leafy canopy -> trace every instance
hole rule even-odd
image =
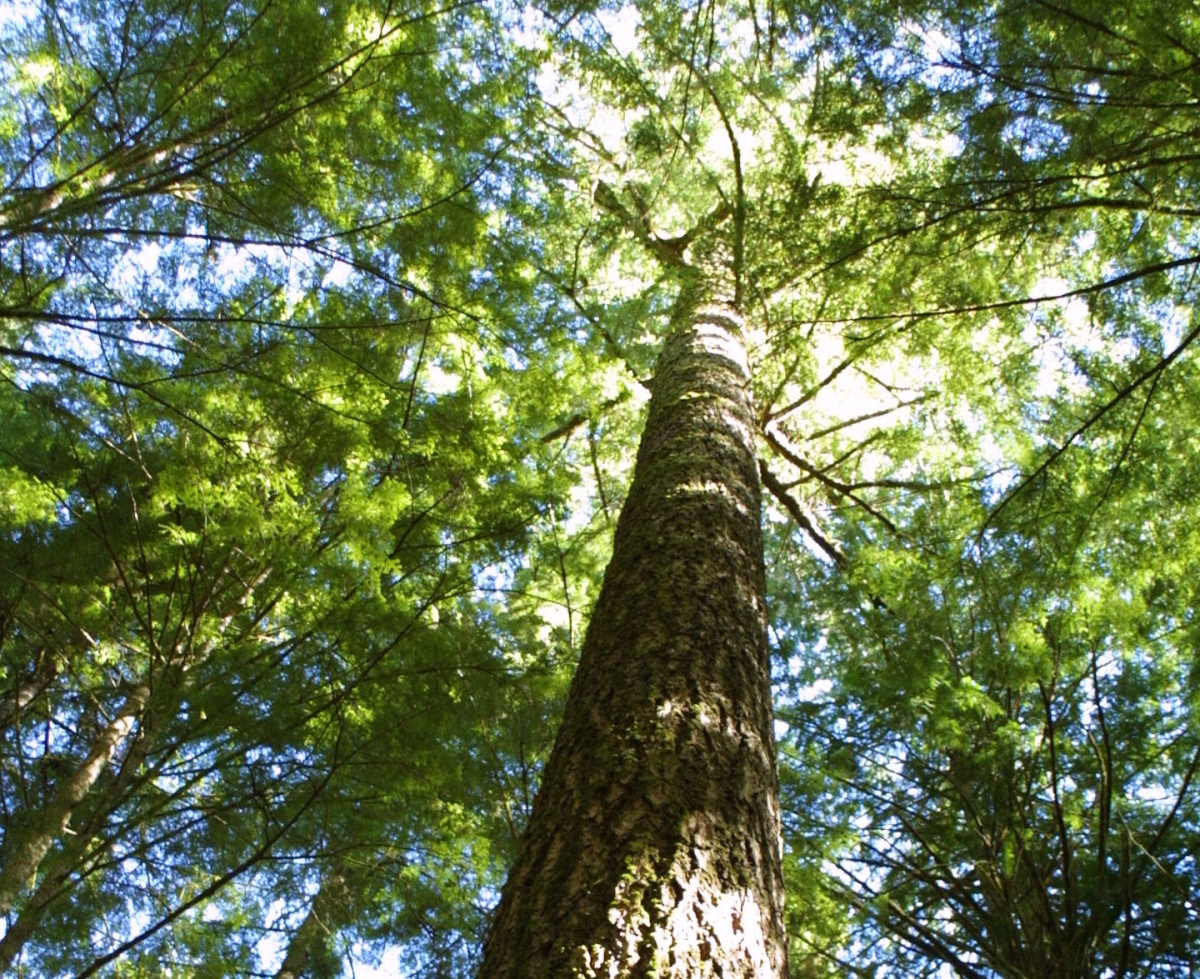
[[[745,4],[562,6],[55,2],[6,7],[0,112],[0,834],[1,960],[29,974],[214,975],[279,969],[330,975],[393,950],[407,975],[467,973],[532,795],[625,487],[654,356],[676,298],[699,268],[707,290],[740,306],[750,324],[763,474],[794,972],[800,975],[1172,975],[1195,957],[1197,804],[1195,452],[1197,18],[1188,3]]]

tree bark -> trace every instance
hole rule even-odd
[[[46,854],[61,835],[67,832],[70,818],[76,807],[89,793],[102,771],[112,760],[132,730],[149,697],[149,687],[140,684],[131,691],[116,716],[96,737],[86,758],[57,791],[53,799],[35,819],[29,832],[16,845],[0,870],[0,914],[6,914],[35,876]]]
[[[47,689],[57,676],[57,665],[52,655],[44,649],[39,652],[34,670],[26,680],[18,683],[7,697],[0,701],[0,732],[19,722],[24,711]],[[0,648],[3,644],[3,637],[0,635]]]
[[[159,668],[154,691],[151,687],[151,670],[128,694],[116,715],[96,736],[85,759],[58,788],[48,806],[30,819],[30,829],[17,839],[11,854],[5,854],[0,865],[0,914],[9,915],[25,893],[32,889],[0,939],[0,974],[9,966],[38,928],[48,907],[67,890],[71,878],[88,859],[88,850],[109,815],[123,802],[130,781],[134,779],[157,742],[159,725],[179,707],[195,678],[195,669],[209,657],[219,640],[213,637],[198,650],[176,648],[174,656]],[[241,592],[218,624],[217,635],[224,636],[232,621],[269,574],[269,566],[247,582],[241,582]],[[128,748],[116,777],[97,789],[97,782],[127,742]],[[94,799],[83,824],[71,830],[70,822],[85,797]],[[48,856],[56,841],[62,841],[59,853]],[[194,612],[196,620],[207,610],[203,606]]]
[[[144,684],[135,688],[127,698],[120,714],[103,732],[99,740],[108,741],[115,726],[121,723],[120,741],[131,741],[116,777],[104,784],[84,821],[74,830],[66,829],[77,805],[87,794],[96,792],[95,784],[103,767],[98,768],[88,786],[79,785],[79,773],[86,769],[86,763],[56,798],[55,805],[62,804],[65,792],[73,785],[84,792],[63,815],[60,850],[48,856],[50,847],[42,845],[48,840],[53,845],[54,838],[39,836],[33,839],[42,841],[36,851],[29,851],[29,840],[21,846],[13,860],[4,869],[5,874],[27,872],[27,884],[34,889],[24,898],[18,915],[10,918],[8,928],[0,939],[0,975],[10,966],[39,927],[49,906],[68,889],[73,875],[84,871],[95,854],[89,852],[106,818],[124,799],[130,781],[137,775],[155,741],[148,724],[152,710],[149,687]],[[107,759],[110,763],[121,745],[119,740],[113,744]],[[13,905],[23,888],[17,887],[12,893]],[[134,734],[131,729],[135,721],[141,728]],[[37,864],[24,863],[34,856]]]
[[[330,937],[340,929],[342,920],[346,915],[349,902],[349,892],[347,882],[339,861],[335,861],[334,865],[322,881],[306,916],[289,941],[283,961],[275,975],[275,979],[300,979],[311,959],[318,957],[325,948]]]
[[[753,440],[754,423],[739,319],[724,309],[705,306],[672,331],[660,356],[633,483],[616,530],[613,554],[588,632],[563,719],[522,846],[503,893],[485,948],[479,979],[563,979],[585,977],[777,979],[786,975],[779,815],[766,634],[759,484]]]

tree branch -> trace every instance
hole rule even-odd
[[[849,563],[847,558],[837,546],[820,533],[805,513],[798,502],[767,466],[766,462],[760,458],[759,463],[760,474],[764,485],[783,506],[800,527],[821,550],[826,553],[839,569],[846,570]]]

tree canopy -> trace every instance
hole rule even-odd
[[[791,3],[463,4],[281,0],[33,0],[0,5],[0,970],[23,976],[342,975],[380,961],[403,976],[469,976],[539,781],[630,477],[656,357],[674,305],[698,267],[747,322],[761,476],[791,967],[798,976],[1184,976],[1200,954],[1198,651],[1200,336],[1200,16],[1192,2]]]

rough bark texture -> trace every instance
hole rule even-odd
[[[586,639],[561,726],[518,858],[507,883],[484,953],[479,979],[566,979],[570,977],[705,977],[777,979],[786,975],[778,804],[765,624],[759,487],[741,325],[732,313],[707,307],[669,337],[660,357],[633,484],[619,521],[613,554]]]

